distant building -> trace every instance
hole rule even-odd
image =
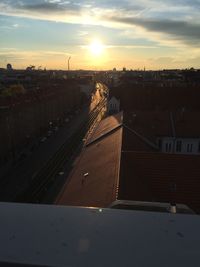
[[[111,114],[109,115],[117,113],[120,111],[120,100],[119,100],[113,96],[113,97],[110,98],[108,102],[107,110],[108,114]]]
[[[88,84],[82,84],[78,85],[80,86],[80,91],[86,95],[88,99],[90,97],[94,89],[94,84],[90,84],[92,83]]]
[[[77,77],[77,81],[79,85],[80,89],[80,91],[86,95],[88,99],[90,97],[95,88],[95,84],[93,80],[93,76],[91,75],[84,75],[86,76],[82,76],[78,78]]]

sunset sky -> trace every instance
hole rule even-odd
[[[96,0],[91,1],[77,0],[73,1],[59,0],[0,0],[0,67],[5,67],[7,63],[11,63],[14,68],[25,68],[29,65],[41,66],[50,69],[67,69],[67,58],[71,55],[71,69],[93,69],[99,70],[116,68],[121,70],[123,67],[135,69],[141,68],[152,69],[175,68],[200,68],[200,0],[167,0],[163,1],[157,0]]]

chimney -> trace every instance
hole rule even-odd
[[[176,203],[170,203],[170,205],[169,212],[173,214],[176,214],[177,212],[177,210]]]

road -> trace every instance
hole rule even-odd
[[[88,136],[94,128],[96,124],[104,115],[106,100],[102,99],[95,109],[89,113],[88,120],[84,122],[79,129],[64,145],[56,154],[46,167],[43,169],[42,173],[35,178],[31,187],[31,190],[21,199],[33,203],[44,203],[48,204],[53,203],[68,178],[70,172],[74,167],[76,161],[79,157],[83,149]],[[59,175],[61,172],[61,176]]]
[[[0,191],[0,201],[13,201],[16,197],[18,195],[26,189],[30,184],[39,171],[43,168],[63,144],[72,136],[76,133],[83,121],[87,120],[88,115],[98,104],[101,99],[101,92],[103,87],[101,84],[97,84],[97,89],[95,94],[93,95],[91,103],[89,107],[86,107],[74,118],[72,123],[63,127],[53,136],[48,139],[35,151],[31,155],[9,171],[1,184]]]

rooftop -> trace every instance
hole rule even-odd
[[[157,110],[153,111],[145,111],[137,110],[130,112],[124,112],[124,123],[135,130],[139,133],[149,138],[151,141],[156,142],[156,137],[169,136],[167,137],[173,136],[173,131],[172,118],[173,120],[176,137],[190,138],[191,137],[200,137],[200,111],[188,111],[183,108],[173,112]]]
[[[200,183],[199,179],[200,175],[199,167],[200,163],[200,156],[195,155],[181,155],[160,153],[153,139],[143,132],[141,127],[137,127],[141,121],[134,117],[138,122],[130,124],[126,117],[121,113],[108,117],[99,123],[91,136],[68,181],[56,202],[57,204],[66,205],[91,206],[100,207],[107,207],[114,201],[118,199],[125,200],[177,203],[187,205],[196,212],[200,212],[200,201],[199,197],[200,187]],[[147,126],[150,120],[147,118]]]
[[[112,202],[116,199],[116,195],[118,182],[120,161],[122,134],[122,128],[120,127],[121,121],[121,114],[114,117],[108,118],[99,123],[99,125],[94,132],[88,141],[87,145],[81,155],[65,186],[56,202],[58,204],[63,204],[81,206],[107,207]]]
[[[120,179],[119,192],[119,199],[125,199],[143,201],[165,202],[176,203],[182,203],[187,205],[195,211],[200,213],[200,202],[199,198],[200,186],[200,172],[199,168],[200,164],[200,156],[191,156],[160,153],[144,152],[122,152],[121,157]]]

